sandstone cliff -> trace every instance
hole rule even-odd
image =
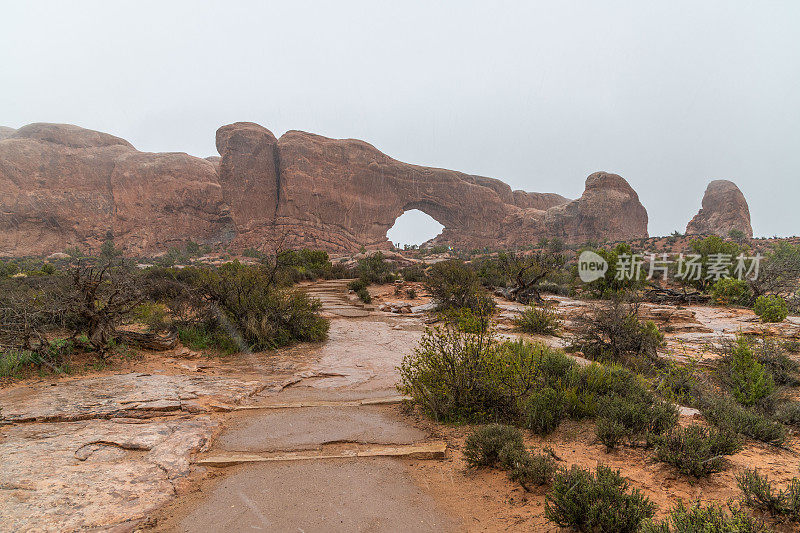
[[[215,138],[220,157],[203,159],[179,153],[143,153],[118,137],[69,125],[33,124],[17,130],[0,129],[0,255],[45,254],[73,246],[97,248],[109,230],[129,254],[155,253],[190,239],[202,243],[229,243],[234,249],[271,247],[275,242],[338,251],[389,247],[386,233],[405,210],[420,209],[445,226],[435,242],[470,248],[480,247],[523,246],[536,243],[542,237],[559,237],[570,243],[647,237],[647,214],[635,192],[621,176],[600,172],[588,176],[582,197],[573,201],[556,194],[515,191],[500,180],[449,170],[412,165],[392,159],[364,141],[333,139],[293,130],[277,139],[269,130],[253,123],[241,122],[220,127]]]
[[[156,252],[190,239],[202,242],[213,242],[233,239],[234,228],[212,163],[180,153],[140,153],[124,139],[70,125],[52,124],[32,124],[18,129],[0,143],[0,255],[35,255],[61,251],[70,246],[98,247],[109,230],[129,254]]]
[[[697,214],[687,225],[686,234],[715,234],[727,237],[731,230],[742,231],[747,237],[753,237],[749,208],[746,199],[736,184],[727,180],[715,180],[710,182],[705,192],[702,202],[702,207]]]

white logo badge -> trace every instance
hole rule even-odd
[[[578,262],[578,270],[580,279],[587,284],[603,277],[608,269],[608,262],[602,257],[594,252],[586,250],[580,254]]]

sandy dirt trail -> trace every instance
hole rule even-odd
[[[323,449],[354,445],[404,445],[429,441],[429,435],[403,419],[398,405],[335,405],[358,399],[396,398],[397,366],[419,338],[424,327],[419,317],[389,315],[374,312],[347,299],[342,281],[316,283],[308,291],[322,300],[324,312],[332,318],[329,340],[316,349],[308,377],[278,392],[263,392],[249,400],[250,404],[281,404],[297,402],[333,402],[329,405],[233,412],[220,421],[224,429],[208,453],[255,453]],[[408,459],[374,457],[243,464],[216,469],[216,475],[156,514],[150,522],[156,531],[327,531],[447,531],[457,526],[437,505],[432,497],[414,483]]]

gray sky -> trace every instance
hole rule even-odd
[[[215,155],[214,132],[220,125],[243,119],[260,123],[279,135],[294,128],[330,136],[362,138],[398,160],[496,177],[517,188],[579,197],[586,176],[597,169],[619,173],[635,187],[649,214],[651,236],[681,230],[698,209],[707,182],[720,178],[735,180],[749,201],[756,235],[800,235],[800,1],[686,1],[412,2],[315,2],[89,1],[51,2],[0,0],[0,124],[15,127],[38,121],[71,123],[119,135],[146,151],[183,151],[200,156]]]

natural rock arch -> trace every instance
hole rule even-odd
[[[409,207],[396,219],[392,226],[387,232],[386,238],[393,244],[401,244],[422,245],[440,235],[444,229],[444,225],[424,210],[413,207]],[[410,239],[409,237],[412,231],[414,232],[414,237]],[[424,229],[420,228],[423,221],[425,225]]]

